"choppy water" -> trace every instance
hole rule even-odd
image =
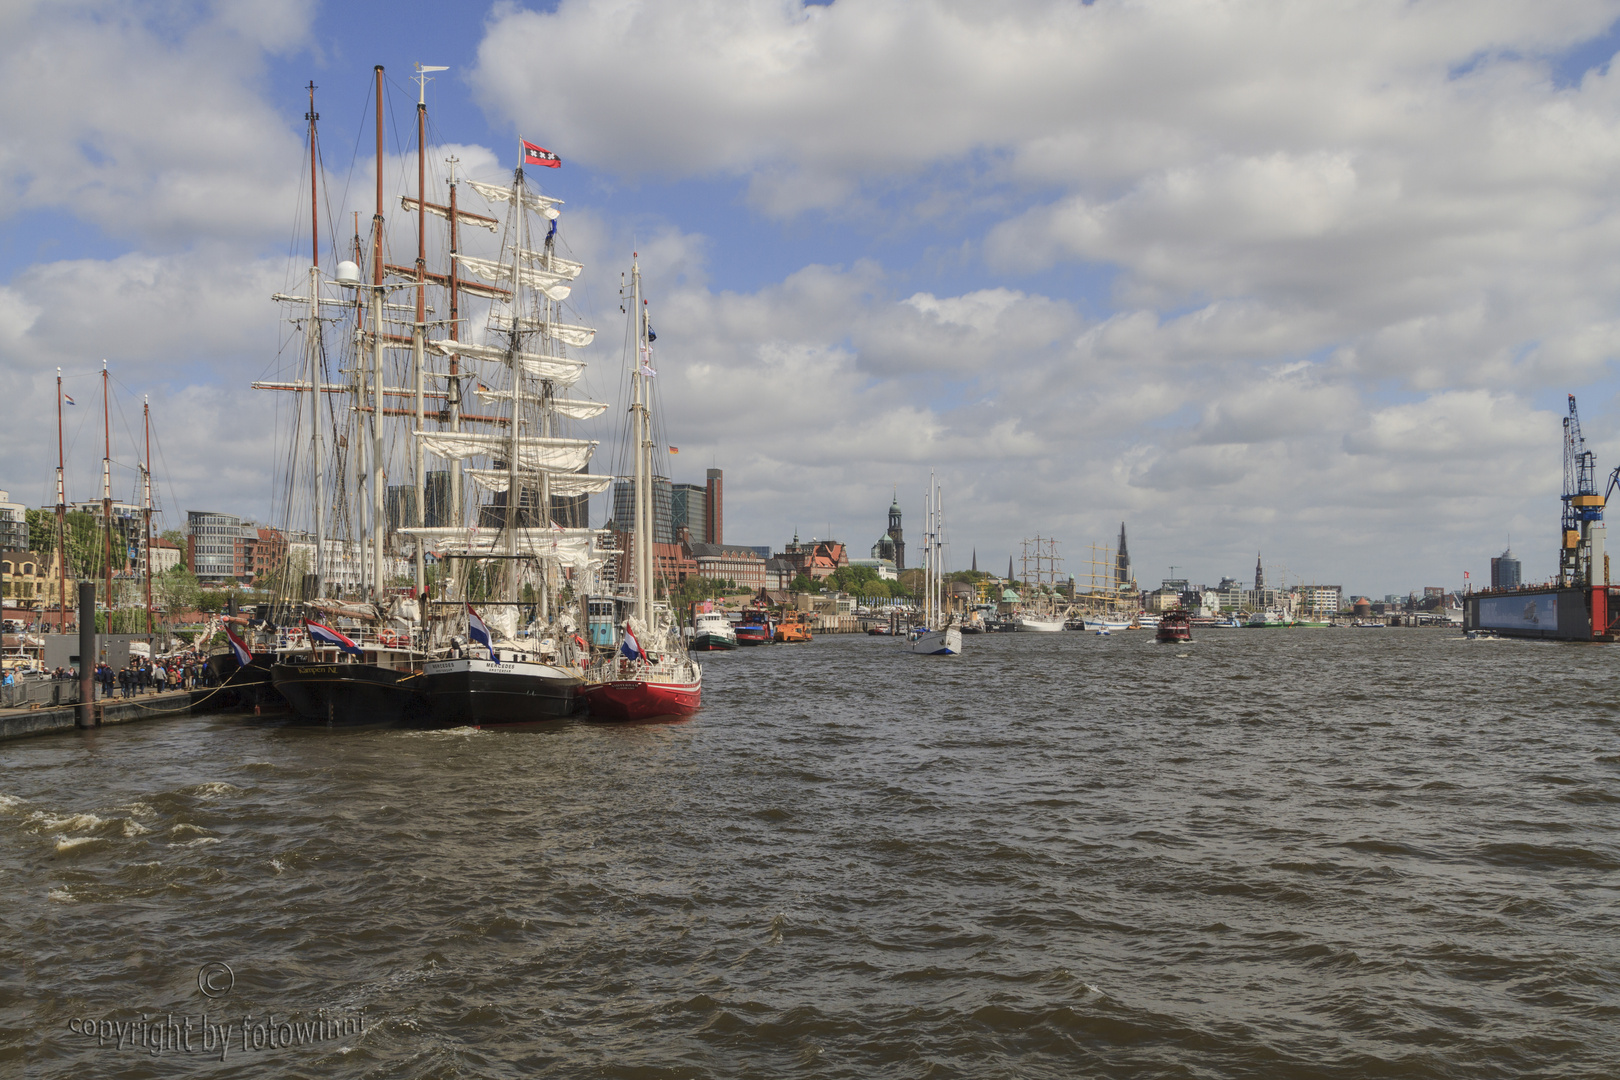
[[[0,745],[0,1074],[30,1077],[240,1075],[351,1077],[1613,1077],[1620,1074],[1620,738],[1613,648],[1465,641],[1441,631],[1205,631],[1192,646],[1155,646],[1146,634],[979,636],[959,659],[912,657],[884,639],[842,638],[710,657],[703,713],[685,725],[627,727],[564,723],[544,732],[330,732],[226,716],[180,719]],[[163,1048],[149,1022],[155,1013],[191,1018],[190,1051]],[[198,993],[199,967],[230,964],[235,986],[215,1000]],[[203,1048],[202,1014],[231,1026],[225,1060]],[[356,1027],[363,1009],[366,1032],[290,1026],[319,1016]],[[264,1046],[242,1050],[240,1025],[250,1015]]]

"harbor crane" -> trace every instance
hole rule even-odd
[[[1610,477],[1607,491],[1603,495],[1597,492],[1595,482],[1595,454],[1586,448],[1581,430],[1575,396],[1568,396],[1568,414],[1564,419],[1564,479],[1559,578],[1560,586],[1607,585],[1607,557],[1604,550],[1606,527],[1603,523],[1603,513],[1608,494],[1620,483],[1620,466]]]

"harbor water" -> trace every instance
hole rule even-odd
[[[1156,645],[1148,632],[969,636],[963,657],[915,657],[890,638],[842,637],[707,656],[703,711],[686,723],[616,727],[569,721],[530,731],[329,730],[235,715],[177,718],[0,746],[0,1075],[36,1078],[107,1076],[524,1077],[1514,1077],[1614,1078],[1620,1061],[1620,722],[1613,647],[1466,640],[1445,630],[1202,630],[1192,645]]]

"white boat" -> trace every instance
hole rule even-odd
[[[1110,632],[1128,629],[1130,624],[1125,619],[1089,617],[1086,621],[1086,628],[1095,631],[1106,631]]]
[[[925,504],[923,548],[925,577],[923,620],[910,634],[909,647],[913,653],[925,655],[959,655],[962,650],[962,632],[955,616],[946,614],[944,602],[942,515],[939,486],[931,473],[929,491]]]
[[[1020,614],[1013,617],[1018,631],[1024,632],[1062,632],[1065,620],[1060,617],[1046,617],[1030,614]]]
[[[1139,628],[1156,630],[1160,624],[1160,618],[1157,614],[1141,613],[1136,617],[1136,624]]]

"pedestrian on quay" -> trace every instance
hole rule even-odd
[[[162,694],[165,690],[167,681],[167,670],[160,664],[154,667],[154,678],[155,692]]]

